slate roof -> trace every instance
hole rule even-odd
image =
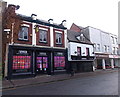
[[[92,44],[89,39],[90,38],[86,37],[86,35],[82,32],[75,32],[71,30],[67,30],[67,37],[69,41],[70,42],[74,42],[86,44]],[[81,35],[82,33],[85,38],[85,41],[81,41],[76,38],[76,37]]]
[[[64,29],[68,29],[61,24],[53,24],[55,23],[51,24],[47,21],[41,20],[39,19],[33,20],[32,17],[19,14],[17,14],[18,17],[23,20],[30,22],[32,22],[44,25],[49,26],[51,26],[57,28]]]

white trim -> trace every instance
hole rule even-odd
[[[63,33],[60,31],[54,31],[57,33]]]
[[[23,23],[27,23],[31,24],[33,23],[26,21],[21,22]]]
[[[50,26],[48,26],[36,23],[36,25],[40,27],[41,28],[40,26],[46,27],[50,28]]]
[[[48,29],[46,28],[39,27],[39,30],[44,30],[48,31]]]
[[[57,28],[53,27],[55,31],[56,30],[64,31],[66,29]]]
[[[26,24],[21,24],[21,26],[30,27],[30,25]]]

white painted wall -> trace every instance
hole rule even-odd
[[[95,44],[96,47],[95,52],[102,52],[102,47],[101,38],[101,34],[100,30],[94,29],[96,28],[88,27],[89,31],[90,39],[91,42]],[[100,51],[98,50],[97,45],[98,44],[100,44]]]
[[[77,52],[77,47],[81,47],[81,52],[82,56],[86,56],[86,52],[86,48],[89,48],[90,52],[90,56],[94,56],[93,51],[93,46],[88,44],[77,43],[73,42],[69,42],[68,45],[68,60],[71,60],[71,55],[77,56],[77,53],[74,52]],[[83,54],[84,52],[85,54]]]
[[[115,47],[115,51],[116,49],[115,54],[117,54],[118,50],[118,42],[116,42],[116,37],[117,39],[118,41],[118,39],[117,35],[111,34],[110,32],[109,36],[110,38],[111,50],[111,54],[113,54],[113,47]],[[113,44],[111,37],[111,35],[114,39],[115,43]]]
[[[111,42],[110,44],[110,38],[109,33],[105,32],[95,28],[89,26],[88,28],[89,30],[90,37],[90,41],[95,44],[96,44],[96,47],[95,52],[109,53],[111,52],[111,48],[110,50],[111,46],[110,48],[111,44],[110,46]],[[108,45],[109,47],[109,51],[107,48],[107,52],[106,50],[105,52],[104,45],[106,45],[108,49]],[[97,45],[98,44],[100,44],[100,51],[98,50]]]

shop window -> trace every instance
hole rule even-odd
[[[13,59],[13,63],[12,67],[13,73],[18,73],[27,72],[31,72],[31,56],[30,52],[22,50],[17,50],[19,51],[14,51]]]
[[[60,33],[56,32],[56,44],[62,44],[62,33]]]
[[[60,69],[64,69],[65,67],[65,55],[64,57],[63,53],[62,53],[58,52],[60,53],[55,53],[54,60],[54,67],[56,70]]]
[[[22,26],[19,32],[18,37],[19,40],[28,40],[28,33],[29,27],[23,26]]]
[[[46,43],[47,43],[47,31],[45,30],[41,30],[40,28],[39,33],[39,38],[40,36],[39,42]]]

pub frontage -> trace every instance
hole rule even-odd
[[[28,76],[45,75],[50,75],[55,74],[56,70],[58,72],[62,70],[65,70],[66,72],[66,56],[67,58],[66,50],[63,50],[48,48],[32,47],[18,46],[9,45],[8,63],[9,64],[8,67],[8,78],[12,78],[20,76],[25,76],[30,75]]]

